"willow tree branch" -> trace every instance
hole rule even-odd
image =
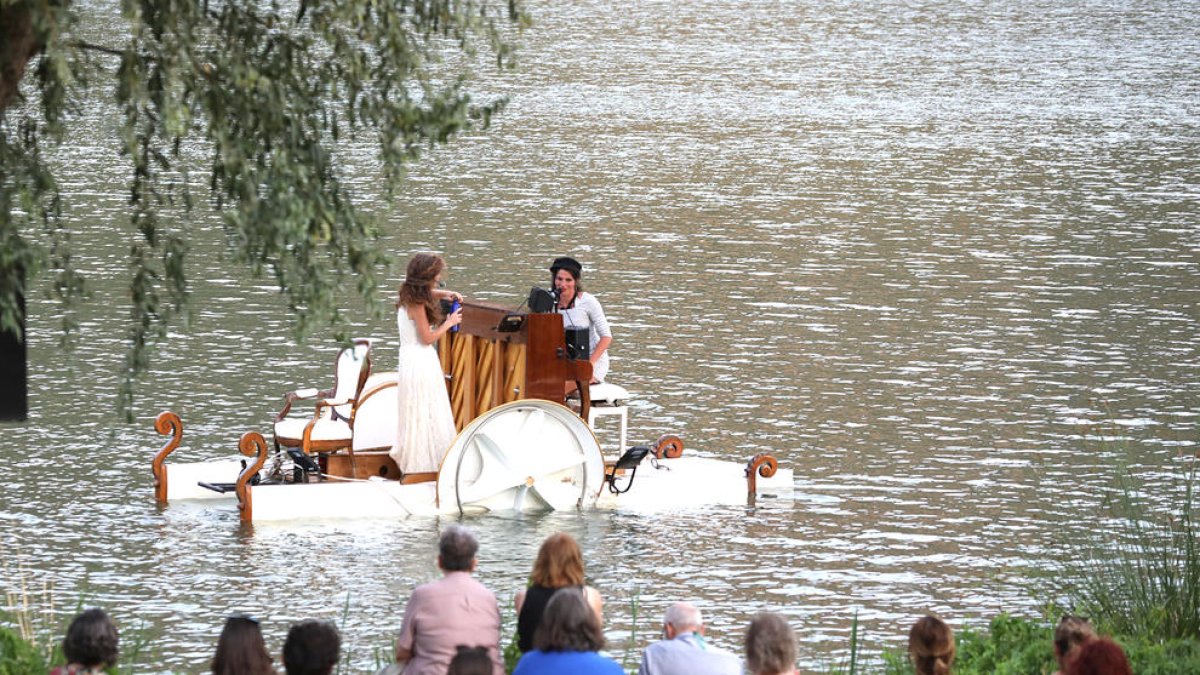
[[[86,51],[93,51],[120,57],[125,53],[121,50],[81,41],[74,41],[68,44],[72,47]],[[145,55],[143,58],[152,58]]]

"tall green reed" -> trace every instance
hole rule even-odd
[[[1102,503],[1102,523],[1081,541],[1066,544],[1067,556],[1060,570],[1060,591],[1070,598],[1073,613],[1089,616],[1102,632],[1125,635],[1136,635],[1159,640],[1200,637],[1200,531],[1197,524],[1197,459],[1194,455],[1169,468],[1170,479],[1161,487],[1124,469],[1116,476],[1115,487]]]

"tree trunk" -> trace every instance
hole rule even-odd
[[[17,100],[20,84],[29,62],[43,47],[33,28],[31,11],[28,4],[19,2],[14,4],[0,4],[0,118],[10,104]],[[19,328],[16,334],[0,330],[0,421],[26,421],[28,414],[27,352],[25,337],[25,302],[22,292],[17,298],[20,315]]]
[[[23,295],[19,295],[18,300],[21,318],[19,334],[15,335],[6,331],[0,331],[0,421],[26,421],[28,412],[27,393],[27,356],[25,336],[25,304]]]
[[[33,29],[29,6],[23,2],[17,4],[0,4],[0,112],[6,109],[18,95],[18,88],[30,59],[43,48]]]

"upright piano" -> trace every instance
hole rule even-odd
[[[590,361],[569,359],[562,316],[556,313],[519,313],[498,304],[472,300],[463,300],[463,322],[457,332],[447,332],[438,343],[443,372],[446,373],[451,405],[459,432],[479,415],[494,407],[516,400],[535,398],[565,403],[566,382],[575,382],[580,393],[580,414],[586,421],[590,404],[589,385],[593,374]]]

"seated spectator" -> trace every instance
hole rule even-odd
[[[407,675],[445,675],[458,645],[481,645],[487,648],[493,664],[493,675],[504,675],[504,669],[499,650],[500,632],[500,618],[498,604],[494,594],[470,575],[476,566],[477,540],[469,530],[459,525],[451,525],[443,532],[439,541],[438,567],[445,573],[442,579],[419,586],[414,591],[405,609],[401,630],[396,645],[396,661],[408,663],[403,671]]]
[[[470,647],[459,645],[455,657],[451,660],[447,675],[493,675],[493,665],[486,647]]]
[[[1059,665],[1059,671],[1054,674],[1059,675],[1066,669],[1066,664],[1077,648],[1086,642],[1096,638],[1097,636],[1089,621],[1085,618],[1067,615],[1063,617],[1055,628],[1053,641],[1056,661]]]
[[[582,552],[575,539],[568,534],[559,532],[548,537],[540,548],[532,570],[530,587],[517,593],[515,604],[518,615],[518,646],[522,653],[532,649],[532,642],[547,603],[552,595],[561,588],[573,587],[583,589],[598,619],[602,623],[602,601],[598,591],[584,584],[584,569]]]
[[[764,612],[756,615],[751,621],[747,630],[744,645],[746,670],[751,675],[797,675],[796,664],[798,654],[796,634],[786,620],[778,614]]]
[[[258,621],[249,615],[238,613],[228,617],[217,643],[217,647],[211,665],[212,675],[275,675],[271,655],[265,646]]]
[[[949,626],[937,617],[927,615],[916,622],[909,633],[908,652],[917,675],[945,675],[950,673],[956,650],[953,634]]]
[[[341,639],[339,632],[335,625],[328,621],[306,620],[294,625],[290,628],[283,647],[283,663],[287,675],[330,675],[340,657]]]
[[[665,639],[650,645],[644,652],[639,669],[639,675],[740,675],[742,671],[740,659],[734,654],[708,644],[704,637],[704,628],[700,611],[691,604],[682,602],[671,605],[665,613],[663,631]]]
[[[53,669],[50,675],[102,675],[106,669],[116,664],[119,654],[119,640],[117,628],[108,615],[102,609],[94,608],[83,612],[73,619],[62,642],[62,650],[68,664]]]
[[[1064,671],[1065,675],[1132,675],[1132,669],[1122,648],[1110,638],[1097,638],[1083,643],[1070,658]]]
[[[581,589],[566,588],[556,592],[547,604],[539,627],[534,636],[533,650],[523,654],[512,675],[558,675],[564,673],[572,675],[624,675],[624,671],[617,662],[598,653],[604,646],[605,641],[600,624],[593,609],[585,599]]]

